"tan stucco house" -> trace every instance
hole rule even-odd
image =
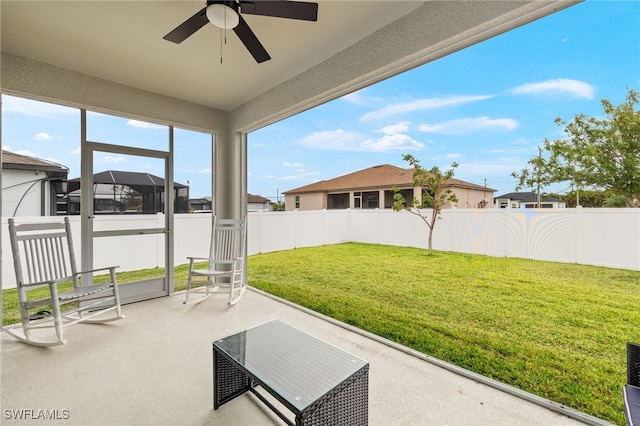
[[[391,208],[394,201],[394,185],[399,188],[409,204],[414,197],[420,197],[420,188],[413,188],[412,182],[413,168],[406,169],[386,164],[372,167],[334,178],[318,182],[284,192],[285,198],[285,210],[310,210],[355,208],[356,209]],[[458,198],[458,203],[453,207],[466,208],[482,208],[492,204],[493,193],[497,190],[452,178],[448,181],[452,190]]]

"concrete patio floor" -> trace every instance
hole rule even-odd
[[[598,419],[568,409],[579,418],[571,418],[526,399],[538,399],[523,392],[524,398],[462,375],[438,365],[438,360],[428,360],[336,324],[254,291],[247,291],[237,306],[228,307],[225,296],[216,295],[198,304],[183,305],[183,294],[124,306],[125,320],[103,325],[80,325],[67,329],[68,345],[49,348],[36,348],[16,341],[4,332],[1,338],[1,424],[35,424],[31,418],[16,420],[16,414],[35,418],[45,410],[59,419],[34,422],[72,425],[277,425],[283,422],[272,414],[252,395],[245,394],[214,411],[212,404],[212,341],[273,319],[278,319],[369,361],[369,424],[374,425],[551,425],[606,424]]]

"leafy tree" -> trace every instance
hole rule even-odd
[[[435,224],[444,205],[457,202],[458,200],[448,184],[448,180],[454,176],[454,171],[458,164],[454,162],[449,170],[443,173],[436,165],[429,170],[424,169],[420,164],[418,159],[409,154],[403,156],[403,160],[408,162],[414,169],[412,177],[414,188],[418,187],[421,188],[421,197],[413,197],[409,204],[397,186],[393,187],[394,193],[394,203],[392,207],[394,211],[398,211],[405,210],[421,218],[427,226],[429,230],[428,243],[428,254],[432,256],[432,238]],[[424,209],[431,209],[430,215],[425,214]]]
[[[273,211],[284,211],[285,209],[285,202],[283,201],[278,201],[273,203]]]
[[[540,193],[541,189],[555,182],[555,176],[553,172],[555,168],[556,164],[552,164],[551,161],[542,156],[542,149],[539,147],[539,155],[528,161],[528,167],[523,168],[519,174],[515,171],[510,175],[520,180],[515,189],[516,191],[520,191],[525,186],[538,193],[538,203],[540,200]]]
[[[567,207],[575,207],[578,205],[589,208],[612,207],[624,207],[626,204],[623,199],[621,204],[615,204],[616,198],[610,190],[603,191],[597,190],[583,190],[581,191],[571,191],[565,194],[559,194],[553,193],[547,194],[551,197],[560,199],[565,201]]]
[[[540,155],[528,161],[529,166],[520,172],[511,174],[519,180],[518,188],[524,186],[544,186],[554,182],[573,182],[579,190],[592,189],[608,191],[611,195],[604,205],[620,205],[621,201],[628,207],[637,206],[640,195],[640,113],[638,109],[640,94],[630,89],[624,102],[616,107],[607,99],[600,101],[606,118],[589,117],[583,114],[576,115],[571,123],[556,117],[555,123],[564,127],[565,138],[544,141],[544,149],[549,153],[546,158]]]

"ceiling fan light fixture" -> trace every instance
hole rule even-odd
[[[239,15],[231,8],[223,4],[212,4],[206,7],[206,15],[209,21],[214,25],[219,28],[224,29],[231,29],[236,27],[239,23]]]

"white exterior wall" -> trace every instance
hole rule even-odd
[[[442,212],[442,219],[437,222],[433,238],[434,249],[438,250],[601,266],[640,271],[640,209],[583,209],[516,210],[504,209],[449,209]],[[252,254],[346,242],[357,242],[426,248],[428,231],[421,219],[406,212],[396,212],[386,209],[334,210],[250,213],[248,217],[248,254]],[[99,238],[95,240],[95,266],[121,265],[119,270],[123,271],[163,266],[162,235],[146,235],[112,238]],[[204,214],[176,214],[175,219],[175,265],[184,264],[187,256],[207,256],[212,216]],[[96,230],[112,229],[122,221],[127,221],[127,227],[147,228],[160,227],[164,219],[162,213],[155,216],[99,216],[95,218]],[[7,218],[2,218],[2,288],[11,288],[15,286],[12,260],[7,228]],[[80,224],[78,216],[71,216],[76,252],[80,253]],[[17,222],[45,222],[62,218],[42,217],[18,218]]]
[[[20,217],[29,216],[40,216],[41,212],[43,179],[47,177],[46,172],[29,170],[2,169],[2,216],[16,216]],[[45,185],[45,200],[49,200],[50,196],[50,185]],[[47,215],[51,214],[48,203],[45,207],[45,211]]]
[[[247,211],[251,212],[256,211],[272,211],[272,208],[270,203],[248,203],[247,206]]]

